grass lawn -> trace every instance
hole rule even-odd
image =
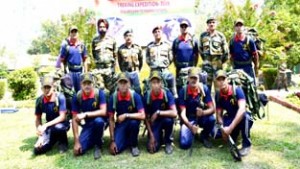
[[[193,155],[189,158],[188,151],[178,149],[178,125],[175,134],[175,150],[173,155],[165,155],[163,150],[153,155],[147,153],[145,148],[146,138],[140,137],[140,143],[141,155],[134,159],[127,150],[119,156],[111,156],[108,151],[108,133],[106,130],[105,139],[105,143],[101,160],[93,160],[93,151],[89,151],[86,155],[79,157],[74,157],[72,153],[73,140],[71,131],[68,132],[70,143],[70,150],[65,154],[59,154],[56,146],[47,154],[36,157],[32,155],[32,149],[36,139],[35,133],[33,109],[21,109],[18,113],[12,114],[0,114],[0,122],[1,126],[0,133],[0,168],[3,169],[7,168],[11,169],[24,168],[44,168],[48,169],[57,168],[128,168],[167,168],[171,169],[186,168],[281,168],[299,168],[300,164],[300,115],[284,108],[274,103],[270,103],[270,113],[269,118],[256,121],[252,130],[252,137],[253,147],[250,155],[244,158],[242,162],[234,162],[228,151],[227,146],[220,141],[214,141],[214,149],[207,149],[202,146],[198,140],[195,141]]]

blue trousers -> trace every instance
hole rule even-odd
[[[136,92],[139,94],[141,94],[141,88],[139,78],[138,72],[134,71],[132,72],[128,72],[128,77],[130,81],[131,85],[131,86],[135,91]]]
[[[251,146],[250,134],[250,130],[253,124],[253,121],[251,117],[249,112],[245,112],[244,116],[242,120],[236,127],[232,132],[231,135],[232,139],[236,142],[239,135],[240,132],[242,136],[242,147],[246,148]],[[232,122],[234,118],[235,117],[225,116],[223,118],[223,126],[229,126]],[[219,130],[216,136],[216,138],[221,138],[222,136],[221,131]]]
[[[138,145],[138,137],[140,125],[140,121],[138,120],[128,119],[120,123],[116,123],[115,128],[114,134],[115,140],[116,145],[119,153],[120,153],[128,147],[137,147]]]
[[[95,146],[99,146],[97,147],[101,148],[103,143],[102,137],[103,139],[103,134],[105,127],[106,119],[101,117],[97,117],[93,119],[86,120],[86,123],[82,126],[82,130],[80,134],[79,140],[82,147],[82,152],[84,153],[88,150],[94,147]]]
[[[256,82],[255,78],[256,80],[254,70],[252,66],[252,64],[250,65],[234,65],[234,69],[241,69],[245,72],[251,77],[253,78],[253,82],[256,86]]]
[[[34,148],[34,152],[36,155],[41,154],[43,154],[50,150],[57,141],[60,144],[68,144],[67,133],[70,127],[69,122],[63,122],[47,128],[45,132],[48,134],[50,133],[50,140],[48,144],[46,144],[40,148]]]
[[[167,144],[172,143],[173,139],[173,133],[174,119],[172,118],[162,117],[164,118],[159,118],[156,120],[151,125],[151,129],[153,133],[156,143],[156,151],[158,151],[161,145],[163,134],[163,130],[164,132],[164,143]],[[149,143],[150,139],[149,141],[150,138],[148,137],[148,143]],[[148,149],[149,151],[149,146]]]
[[[70,71],[69,73],[72,79],[72,84],[73,82],[74,89],[76,93],[81,89],[80,82],[80,76],[82,72],[81,71],[77,72],[74,72]]]
[[[198,119],[198,121],[195,119],[189,119],[190,122],[194,125],[198,124],[199,127],[203,128],[202,133],[201,131],[200,139],[208,139],[209,135],[212,131],[214,127],[215,123],[215,118],[213,115],[209,115],[207,116],[203,116]],[[181,125],[180,134],[180,148],[185,149],[191,148],[194,137],[194,135],[190,129],[184,124]]]

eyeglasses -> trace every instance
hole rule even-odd
[[[179,28],[187,28],[188,26],[184,24],[179,26],[181,27]]]

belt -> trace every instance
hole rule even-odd
[[[252,60],[244,61],[237,61],[235,60],[233,61],[235,65],[248,65],[252,63]]]
[[[188,62],[176,62],[176,65],[179,66],[185,67],[192,66],[193,66],[194,62],[192,61]]]

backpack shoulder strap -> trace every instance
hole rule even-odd
[[[117,90],[113,93],[112,97],[113,95],[113,109],[116,110],[117,100]]]
[[[37,108],[42,109],[43,105],[43,95],[42,95],[38,97],[36,101],[36,107],[39,107]]]
[[[99,104],[99,89],[98,88],[94,88],[94,98],[97,105]]]
[[[147,98],[146,103],[147,105],[151,105],[152,102],[151,97],[151,90],[149,90],[146,92]]]
[[[77,94],[76,93],[77,101],[79,104],[80,107],[82,103],[82,90],[79,90]]]
[[[185,85],[183,86],[184,94],[184,101],[186,101],[187,97],[187,85]]]
[[[131,103],[132,103],[133,108],[137,107],[136,106],[135,103],[134,92],[135,94],[134,90],[130,90]]]

